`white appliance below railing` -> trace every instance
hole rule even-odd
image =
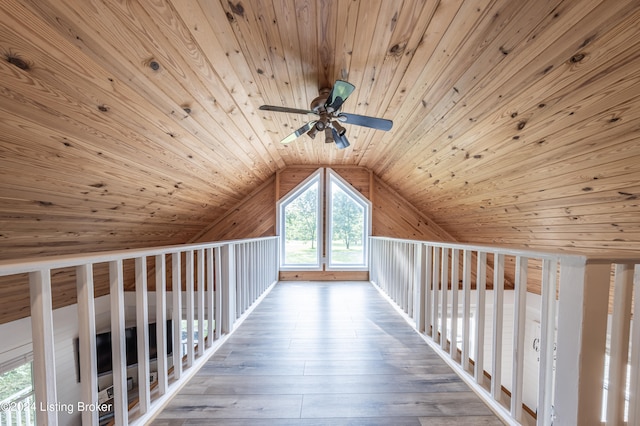
[[[80,372],[83,399],[76,406],[82,408],[82,424],[97,425],[99,421],[99,408],[94,299],[94,265],[104,263],[109,265],[113,386],[112,390],[113,420],[116,425],[141,424],[150,419],[197,370],[255,304],[276,283],[278,274],[277,237],[264,238],[98,253],[76,256],[59,256],[19,262],[0,262],[0,276],[28,273],[30,286],[34,384],[37,425],[54,425],[58,424],[57,409],[51,276],[53,271],[63,268],[74,268],[77,284]],[[127,373],[123,261],[135,262],[136,323],[137,339],[138,400],[131,412],[136,414],[131,419],[127,394]],[[157,346],[157,372],[150,372],[149,357],[147,260],[152,260],[155,285],[155,327]],[[172,291],[171,306],[167,304],[167,275],[171,276],[171,289],[182,288],[183,277],[186,301],[182,301],[183,291]],[[171,363],[167,355],[167,333],[172,334],[173,350]],[[186,320],[186,345],[182,345],[181,320]],[[157,375],[157,385],[152,386],[148,378]],[[173,330],[166,330],[170,312]],[[194,338],[194,324],[197,320],[198,332]],[[173,364],[170,382],[169,363]]]
[[[640,288],[640,257],[615,257],[574,255],[480,246],[370,237],[370,278],[406,316],[419,333],[508,424],[526,424],[535,421],[539,425],[565,425],[600,424],[604,412],[607,425],[640,424],[640,317],[632,315],[632,297],[638,313]],[[525,353],[525,330],[527,311],[527,284],[534,273],[539,274],[540,336],[535,341],[539,362],[534,383],[525,383]],[[505,284],[513,288],[512,306],[508,306],[510,323],[505,323]],[[522,404],[526,384],[538,397],[529,405]],[[607,392],[604,400],[605,357],[608,353]],[[613,284],[613,308],[609,316],[609,293]],[[489,280],[493,291],[486,289]],[[494,312],[485,311],[489,305]]]

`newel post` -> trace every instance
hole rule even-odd
[[[557,356],[554,401],[555,425],[595,424],[599,422],[601,414],[605,355],[610,273],[610,264],[588,263],[584,256],[567,256],[561,258],[560,289],[558,307]]]

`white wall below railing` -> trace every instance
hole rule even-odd
[[[640,293],[640,257],[593,257],[457,244],[452,244],[371,237],[370,280],[387,294],[425,339],[508,424],[523,424],[528,418],[523,409],[523,401],[532,411],[538,425],[600,424],[603,412],[608,424],[640,424],[640,316],[632,317],[632,296]],[[530,258],[542,264],[540,280],[543,293],[538,297],[540,339],[536,343],[539,365],[533,379],[526,345],[537,330],[531,331],[531,304],[527,305],[527,268]],[[505,258],[515,264],[513,301],[505,290]],[[605,356],[609,352],[607,394],[603,403],[603,386],[605,374]],[[610,281],[615,293],[612,315],[608,315]],[[490,266],[492,270],[493,292],[486,289],[486,278]],[[625,392],[630,400],[628,413],[625,413]],[[529,400],[530,389],[536,389],[533,404]],[[607,345],[607,327],[612,331]],[[453,345],[451,335],[460,335]]]
[[[71,406],[76,413],[82,407],[98,407],[98,383],[95,338],[101,327],[102,308],[97,310],[93,292],[93,264],[109,263],[110,293],[108,310],[112,344],[113,374],[113,420],[116,425],[141,424],[149,420],[198,369],[278,280],[277,237],[100,253],[77,256],[50,257],[20,262],[0,262],[0,276],[28,273],[31,296],[30,338],[19,347],[32,347],[36,413],[37,425],[77,424],[78,418],[65,416]],[[58,392],[54,314],[51,303],[51,274],[55,269],[75,267],[78,293],[77,317],[80,360],[81,391],[74,403],[62,404],[63,397]],[[125,328],[132,319],[138,331],[138,360],[136,368],[138,376],[138,403],[130,411],[126,380],[132,372],[127,371],[125,348]],[[125,296],[134,300],[133,318],[125,300],[122,261],[135,260],[135,296]],[[158,382],[152,387],[148,379],[150,373],[148,324],[156,322]],[[167,318],[187,320],[186,354],[182,352],[181,321],[172,321],[172,330],[165,329]],[[147,257],[154,260],[155,294],[147,291]],[[92,408],[81,412],[82,424],[91,425],[98,424],[99,411]],[[166,334],[173,335],[173,353],[171,361],[166,354]],[[170,281],[172,288],[185,288],[185,291],[167,293],[167,285]],[[194,339],[194,321],[198,324],[199,332]],[[75,365],[75,360],[67,359],[64,366]],[[65,356],[73,357],[73,351],[65,351]]]

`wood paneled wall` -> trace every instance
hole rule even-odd
[[[408,239],[447,242],[457,241],[456,239],[425,215],[418,210],[410,203],[376,176],[373,181],[373,235]]]
[[[274,175],[263,184],[225,214],[210,225],[190,242],[204,242],[263,237],[276,235],[276,209],[275,205],[276,181]]]
[[[0,277],[0,324],[30,316],[30,292],[29,279],[27,273],[6,277]],[[74,268],[64,268],[52,270],[51,280],[52,290],[52,307],[56,309],[77,303],[76,277]],[[107,264],[96,264],[94,268],[94,290],[95,298],[109,294],[109,276]],[[123,266],[123,278],[133,290],[134,274],[134,263],[126,261]]]

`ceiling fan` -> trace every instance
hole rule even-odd
[[[290,143],[305,133],[314,140],[318,132],[325,132],[325,143],[335,143],[339,149],[347,148],[350,144],[345,134],[346,130],[341,123],[351,124],[386,131],[390,130],[394,122],[390,120],[341,112],[340,109],[347,98],[355,89],[354,84],[341,80],[337,80],[332,89],[320,89],[319,96],[312,101],[309,110],[267,105],[260,106],[260,110],[301,114],[312,114],[319,117],[310,121],[283,139],[281,143],[286,144]]]

